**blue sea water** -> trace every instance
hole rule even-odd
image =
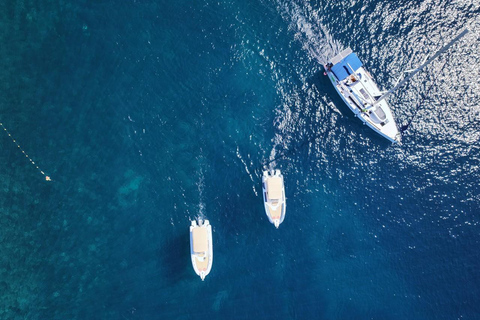
[[[480,3],[476,0],[377,1],[232,0],[220,1],[100,1],[12,0],[0,4],[0,121],[36,165],[30,163],[7,134],[0,133],[0,319],[479,319],[480,162],[480,38]],[[410,124],[400,145],[393,145],[370,130],[351,114],[323,74],[322,63],[347,46],[355,50],[383,89],[391,87],[402,70],[412,69],[467,27],[472,31],[389,99],[399,126]],[[212,271],[202,283],[190,263],[188,226],[198,216],[208,218],[213,226],[214,258]],[[287,212],[284,222],[277,231],[264,215],[261,192],[261,172],[268,167],[281,168],[286,180]],[[53,178],[48,183],[39,170]]]

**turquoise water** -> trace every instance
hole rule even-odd
[[[1,133],[0,174],[0,319],[433,319],[480,319],[479,290],[480,191],[478,185],[480,152],[479,1],[255,1],[36,1],[11,1],[0,5],[0,120],[38,167],[53,179],[50,183],[21,153],[8,135]],[[401,145],[392,145],[355,119],[323,74],[322,63],[348,45],[357,53],[383,89],[393,85],[400,71],[414,67],[466,27],[472,31],[389,100],[399,127],[409,124]],[[213,269],[204,283],[196,276],[190,263],[188,227],[192,219],[201,216],[209,219],[213,227],[214,257]],[[261,173],[265,167],[281,168],[286,180],[287,212],[284,223],[276,231],[264,214],[261,193]]]

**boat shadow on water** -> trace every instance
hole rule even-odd
[[[319,97],[327,97],[328,101],[334,104],[335,107],[340,114],[342,118],[345,116],[346,120],[341,122],[342,126],[343,125],[349,126],[351,121],[355,116],[349,109],[338,95],[336,92],[327,76],[324,73],[323,69],[316,72],[311,77],[307,78],[307,82],[309,87],[313,85],[318,91]],[[323,103],[322,109],[323,108],[329,111],[326,113],[335,112],[330,105],[325,105],[323,99],[315,101],[317,102],[314,105],[315,109],[320,107],[318,103]]]
[[[162,261],[161,262],[165,269],[166,273],[165,280],[166,278],[170,285],[184,280],[189,277],[197,277],[191,267],[190,256],[190,246],[188,229],[187,229],[179,235],[171,238],[162,246],[161,250],[162,252],[158,255]]]

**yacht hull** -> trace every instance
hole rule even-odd
[[[381,93],[370,74],[352,51],[348,48],[332,59],[335,63],[330,63],[324,66],[325,72],[337,92],[344,102],[354,114],[357,117],[365,124],[380,135],[393,143],[399,143],[401,138],[392,113],[388,104],[385,100],[377,102],[376,99],[380,97]],[[353,55],[357,59],[353,67],[350,64],[347,59]],[[341,65],[342,69],[338,69]],[[335,67],[337,71],[335,74]]]

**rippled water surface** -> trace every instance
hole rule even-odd
[[[0,5],[0,121],[12,137],[1,131],[0,208],[0,319],[475,319],[479,318],[480,170],[480,52],[480,4],[477,0],[441,1],[279,1],[24,1],[14,0]],[[470,32],[389,99],[399,127],[407,127],[400,145],[391,145],[355,118],[323,74],[322,64],[347,46],[357,53],[383,90],[392,87],[403,70],[413,69],[466,27]],[[208,218],[213,226],[214,260],[212,271],[204,283],[196,276],[190,263],[188,225],[198,216]],[[287,216],[277,231],[266,219],[261,198],[261,174],[265,168],[281,168],[286,180]],[[35,165],[24,156],[12,139],[19,144]],[[40,170],[53,179],[48,183]]]

